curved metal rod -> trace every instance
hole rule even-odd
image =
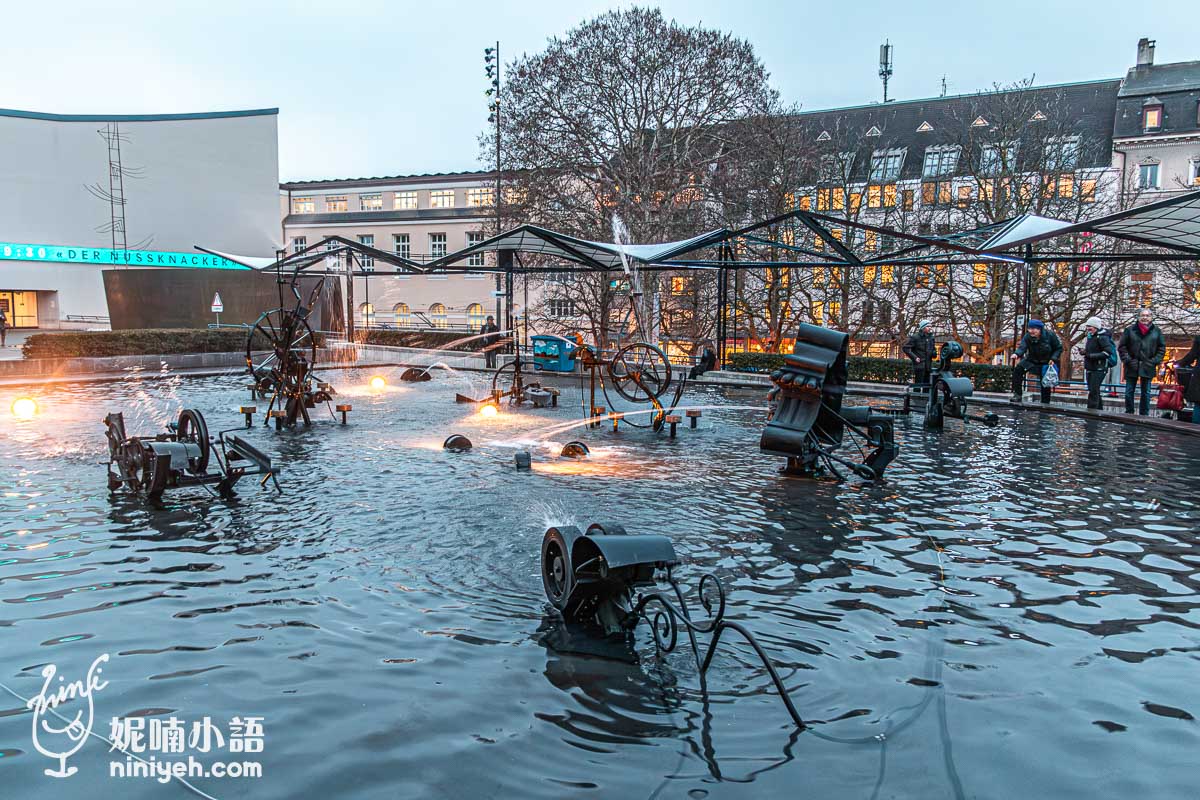
[[[656,647],[660,652],[672,652],[677,643],[678,627],[681,622],[691,639],[702,682],[704,682],[722,634],[727,628],[736,631],[750,644],[766,669],[796,727],[802,728],[806,726],[768,655],[751,632],[739,623],[725,620],[726,602],[723,586],[715,575],[708,573],[702,575],[698,588],[701,604],[710,619],[706,623],[692,620],[677,582],[668,570],[668,580],[680,602],[679,608],[660,592],[639,595],[638,601],[627,618],[635,625],[639,618],[646,618],[650,624]],[[702,660],[700,656],[694,633],[713,634]],[[713,604],[704,591],[707,582],[716,588],[718,604],[714,613]],[[651,603],[657,603],[662,607],[651,620],[645,608]]]

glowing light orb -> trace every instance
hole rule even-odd
[[[480,409],[480,415],[484,417],[493,417],[498,416],[499,410],[494,404],[484,404]]]
[[[38,408],[36,401],[31,398],[26,397],[22,397],[13,401],[11,408],[13,415],[20,419],[31,419],[36,415]]]
[[[381,390],[385,388],[387,383],[384,377],[376,375],[369,380],[369,387],[376,390]]]

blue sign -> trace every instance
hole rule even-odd
[[[182,267],[192,268],[246,269],[248,268],[222,257],[199,252],[193,253],[141,250],[125,250],[72,246],[10,243],[0,241],[0,260],[32,261],[95,264],[107,266]]]

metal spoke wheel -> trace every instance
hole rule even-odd
[[[246,363],[253,378],[267,393],[286,384],[286,376],[295,375],[294,364],[301,358],[311,365],[316,363],[317,341],[307,320],[298,316],[288,309],[278,308],[262,313],[248,335],[246,347]]]
[[[647,402],[662,396],[671,387],[672,375],[669,361],[662,349],[648,343],[638,342],[622,348],[613,356],[608,369],[613,386],[620,395],[631,402]]]
[[[199,412],[191,409],[183,409],[180,414],[177,425],[177,441],[198,445],[201,454],[194,459],[190,459],[192,472],[199,474],[206,474],[210,453],[210,440],[207,427],[203,417]]]

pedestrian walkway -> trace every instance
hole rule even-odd
[[[11,329],[6,332],[5,342],[5,346],[0,347],[0,360],[18,360],[23,357],[21,348],[28,336],[38,331],[16,330]]]

